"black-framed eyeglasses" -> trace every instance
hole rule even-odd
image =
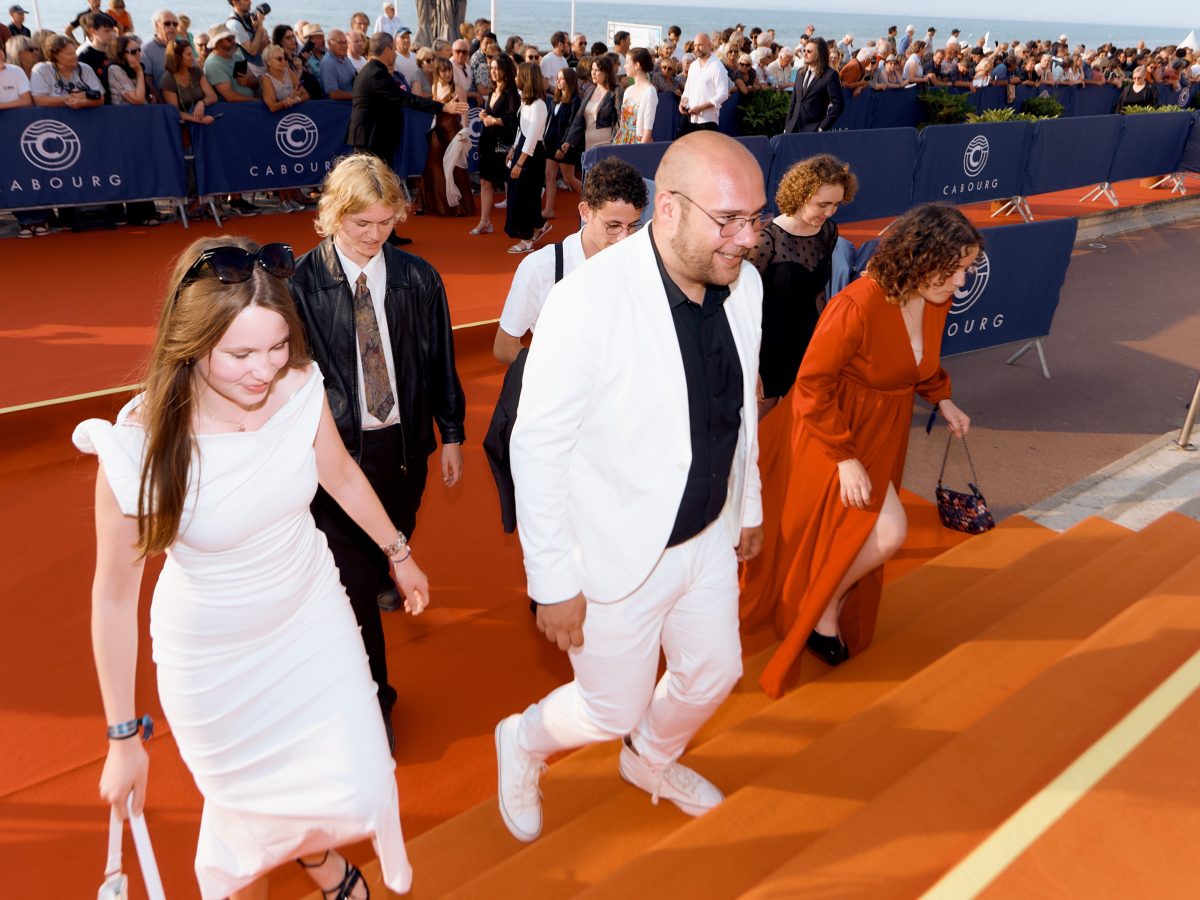
[[[769,212],[763,209],[749,216],[737,216],[717,217],[705,209],[684,193],[677,191],[669,191],[673,194],[682,197],[698,209],[719,226],[719,232],[722,237],[728,238],[733,237],[742,231],[749,224],[756,233],[765,228],[772,218]]]
[[[288,244],[275,242],[263,245],[256,253],[237,246],[222,246],[205,250],[189,268],[180,283],[181,288],[197,278],[206,264],[222,284],[244,283],[252,277],[256,263],[274,277],[285,278],[291,277],[295,270],[295,259],[292,247]]]
[[[614,237],[620,234],[631,235],[640,230],[643,222],[639,221],[628,225],[620,222],[612,222],[601,219],[598,220],[602,226],[607,236]]]
[[[126,53],[133,55],[140,55],[142,51],[138,46],[133,48],[127,48]]]

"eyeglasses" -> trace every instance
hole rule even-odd
[[[133,55],[140,55],[142,51],[138,46],[133,48],[127,48],[126,53]]]
[[[470,52],[466,49],[456,49],[451,52],[456,55],[461,54],[467,54]]]
[[[175,21],[164,21],[160,24],[162,24],[164,28],[177,27],[179,26],[179,22]]]
[[[222,284],[232,284],[243,283],[251,279],[256,263],[274,277],[283,278],[291,277],[295,270],[295,260],[292,246],[282,243],[270,243],[263,245],[256,253],[237,246],[222,246],[205,250],[189,268],[180,283],[180,288],[195,280],[206,264]]]
[[[627,225],[624,223],[606,221],[597,217],[605,232],[609,237],[614,237],[620,234],[632,235],[642,227],[642,223],[640,221]]]
[[[770,214],[765,210],[761,210],[749,216],[736,216],[718,217],[713,215],[698,204],[691,198],[679,191],[670,191],[670,193],[684,198],[719,226],[719,232],[722,237],[729,238],[739,234],[748,224],[755,231],[761,231],[771,220]]]
[[[526,56],[526,62],[540,62],[541,58],[540,56],[534,54],[530,54]]]

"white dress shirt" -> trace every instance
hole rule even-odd
[[[360,268],[345,255],[335,240],[334,248],[342,268],[348,279],[350,291],[353,297],[359,275],[365,273],[380,334],[389,382],[393,398],[398,396],[394,362],[385,308],[387,281],[386,265],[382,251]],[[395,403],[384,420],[379,420],[367,410],[364,386],[365,380],[360,345],[355,337],[358,395],[363,430],[373,430],[394,425],[400,422],[398,408]]]
[[[555,282],[555,245],[551,244],[541,248],[528,256],[518,266],[499,321],[500,328],[512,337],[521,338],[526,332],[534,329],[548,295]],[[562,241],[564,277],[585,261],[581,232],[575,232]]]
[[[718,123],[720,106],[729,95],[730,86],[726,70],[715,54],[711,54],[703,64],[698,58],[692,62],[689,68],[683,95],[688,101],[689,109],[709,103],[713,106],[689,117],[694,124]]]

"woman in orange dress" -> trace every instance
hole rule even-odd
[[[833,298],[822,313],[800,368],[792,397],[793,463],[784,499],[772,593],[777,599],[773,624],[783,640],[759,680],[765,692],[779,697],[790,670],[805,646],[834,666],[871,643],[881,587],[881,567],[905,541],[907,522],[897,491],[902,479],[915,393],[936,406],[953,434],[965,436],[970,420],[951,400],[950,378],[940,365],[941,340],[950,304],[982,247],[982,236],[956,208],[930,203],[907,212],[887,230],[864,276]]]

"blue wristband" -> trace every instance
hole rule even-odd
[[[152,737],[154,725],[152,718],[147,714],[140,718],[136,718],[119,724],[107,726],[107,737],[112,740],[125,740],[137,735],[141,729],[143,741],[147,741]]]

